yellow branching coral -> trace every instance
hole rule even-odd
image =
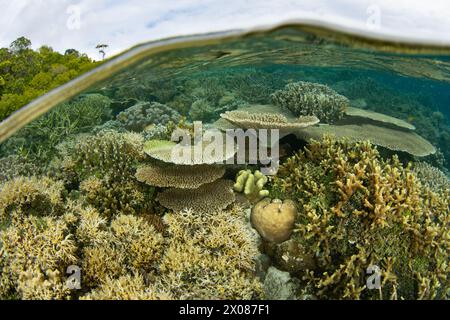
[[[324,298],[407,298],[444,298],[448,289],[449,215],[449,189],[434,192],[420,182],[409,166],[403,167],[396,156],[387,160],[382,159],[375,148],[368,142],[352,143],[347,140],[335,140],[326,135],[321,142],[314,141],[303,151],[288,159],[280,168],[274,180],[271,193],[296,200],[300,209],[294,234],[290,241],[298,241],[308,256],[314,256],[317,264],[311,271],[297,270],[307,283],[314,286],[316,296]],[[369,290],[365,288],[367,276],[366,271],[370,265],[378,265],[382,274],[382,290]]]
[[[96,286],[104,282],[109,277],[116,277],[125,275],[130,272],[149,272],[155,268],[156,264],[162,253],[164,242],[163,236],[150,224],[143,218],[130,215],[119,215],[113,220],[108,228],[104,228],[102,218],[97,214],[90,212],[86,212],[82,217],[79,226],[84,228],[81,231],[77,229],[77,234],[82,234],[84,239],[86,232],[86,225],[90,226],[89,234],[96,235],[97,241],[91,241],[90,245],[85,246],[82,251],[82,256],[84,277],[86,284],[91,287]]]
[[[97,289],[93,290],[88,294],[80,298],[83,300],[170,300],[174,298],[168,293],[161,289],[146,285],[144,278],[140,275],[125,275],[127,276],[122,276],[116,279],[108,277],[102,285]]]
[[[235,196],[232,189],[233,183],[231,180],[220,179],[215,182],[203,185],[196,189],[180,189],[176,188],[164,190],[157,195],[157,200],[165,207],[175,211],[181,211],[187,209],[191,209],[197,212],[207,212],[216,211],[224,209],[229,205],[234,202]]]
[[[140,181],[152,186],[163,187],[168,187],[194,189],[199,187],[204,184],[213,182],[223,176],[226,168],[212,165],[180,166],[182,165],[162,165],[154,163],[144,165],[138,168],[136,174],[136,178]]]
[[[80,183],[80,190],[87,204],[96,207],[105,217],[111,217],[120,213],[127,214],[134,214],[147,211],[151,211],[153,205],[152,201],[153,191],[152,189],[138,183],[137,181],[129,180],[121,182],[115,181],[113,177],[106,176],[99,178],[92,176]]]
[[[249,228],[245,220],[243,211],[240,207],[234,206],[228,210],[218,211],[208,214],[190,210],[167,214],[164,219],[168,226],[169,238],[168,247],[159,266],[161,273],[160,279],[165,288],[169,289],[173,296],[182,299],[252,299],[260,297],[262,293],[261,284],[254,275],[255,267],[254,259],[258,253],[257,244],[257,237],[254,231]]]
[[[77,263],[77,247],[73,236],[70,232],[68,224],[62,219],[50,217],[40,217],[30,216],[21,218],[0,233],[1,249],[0,254],[3,258],[2,285],[9,284],[10,288],[2,288],[3,294],[11,294],[11,291],[23,298],[34,298],[41,299],[53,298],[57,299],[66,297],[67,292],[63,288],[62,279],[60,275],[65,274],[67,266]],[[6,274],[9,281],[3,278]]]
[[[32,214],[41,216],[61,213],[62,205],[62,193],[64,189],[62,183],[54,181],[46,177],[32,177],[28,178],[22,177],[18,177],[3,184],[0,188],[0,221],[9,218],[12,212],[16,212],[19,214],[28,215]]]

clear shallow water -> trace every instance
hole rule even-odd
[[[244,110],[257,117],[268,110],[292,120],[306,115],[275,98],[273,94],[287,89],[292,84],[306,83],[322,90],[345,104],[345,108],[328,115],[335,103],[312,106],[314,112],[305,116],[317,116],[320,121],[306,128],[283,131],[280,154],[282,164],[310,143],[312,139],[321,140],[326,132],[355,142],[368,140],[377,146],[380,156],[377,161],[397,155],[400,162],[398,169],[407,167],[408,163],[421,163],[439,177],[438,196],[443,204],[417,209],[417,217],[424,212],[432,218],[413,225],[424,225],[417,233],[425,235],[427,223],[436,222],[438,230],[448,230],[448,173],[450,165],[450,49],[403,46],[328,33],[318,33],[287,27],[272,32],[251,34],[243,37],[232,37],[214,44],[203,44],[195,41],[143,57],[85,89],[73,96],[70,85],[56,93],[72,97],[58,106],[48,99],[41,107],[53,109],[30,123],[17,122],[21,128],[0,145],[0,196],[8,204],[7,190],[33,193],[19,210],[32,216],[48,209],[51,217],[61,215],[61,208],[84,219],[86,213],[71,205],[90,206],[99,212],[105,231],[114,233],[126,215],[145,217],[166,240],[166,245],[172,250],[189,243],[175,231],[186,228],[210,241],[195,243],[209,260],[218,256],[231,263],[230,271],[239,270],[252,281],[256,279],[252,256],[262,250],[273,259],[272,264],[298,278],[303,269],[291,271],[290,266],[276,259],[283,247],[257,246],[247,228],[249,223],[236,222],[235,217],[244,218],[245,212],[228,208],[231,202],[240,202],[237,187],[233,192],[220,176],[232,181],[243,166],[219,168],[207,164],[186,182],[183,177],[194,169],[167,160],[163,154],[147,149],[143,142],[156,139],[167,140],[176,126],[192,131],[192,121],[201,121],[205,128],[223,128],[237,123],[224,122],[223,113]],[[164,289],[179,298],[260,298],[255,282],[229,281],[233,277],[217,265],[209,266],[201,277],[217,277],[218,285],[206,293],[197,288],[196,267],[200,262],[177,269],[173,261],[174,275],[162,267],[167,261],[158,261],[155,265],[144,265],[146,281],[156,286],[154,273],[164,282]],[[343,248],[337,248],[328,267],[323,264],[321,253],[313,252],[317,261],[308,266],[323,275],[324,269],[333,274],[355,249],[369,237],[373,243],[404,247],[396,242],[398,229],[377,229],[376,234],[362,234],[360,244],[352,231],[360,232],[358,223],[351,218],[342,222],[349,234],[345,234]],[[319,172],[328,160],[340,161],[331,157],[318,164],[310,159],[311,172],[297,163],[306,178],[311,174],[323,189],[337,185]],[[262,195],[284,200],[298,196],[270,181]],[[77,263],[90,266],[89,249],[77,232],[72,235],[78,242]],[[433,261],[429,263],[418,255],[408,259],[431,274],[442,272]],[[409,282],[400,284],[398,296],[416,299],[416,294]],[[163,166],[161,178],[154,171],[150,177],[137,168],[155,163]],[[192,200],[197,205],[194,216],[186,214],[173,218],[172,210],[177,213]],[[342,292],[336,293],[311,292],[313,296],[339,298],[358,297],[354,293]],[[304,200],[298,195],[299,212],[295,223],[302,224],[307,218]],[[361,194],[354,193],[356,199],[341,210],[365,210],[369,205],[358,205]],[[41,194],[33,188],[60,190],[58,195],[42,205],[41,196],[47,201],[48,194]],[[399,180],[388,190],[416,195]],[[150,237],[132,247],[160,247],[159,241]],[[330,198],[316,200],[313,192],[311,203],[322,201],[329,206],[337,195],[325,193]],[[423,175],[423,183],[434,187],[436,175]],[[92,278],[89,289],[69,296],[78,297],[99,286]],[[53,182],[35,182],[33,176],[49,176]],[[393,252],[380,254],[375,244],[372,257],[389,257]],[[249,197],[243,206],[249,210],[258,202]],[[397,275],[412,278],[408,272],[395,265]],[[347,150],[348,159],[368,156]],[[214,239],[217,234],[230,234],[230,241]],[[1,229],[17,225],[7,219],[2,221]],[[262,127],[277,128],[277,121],[271,123],[264,122]],[[120,241],[118,247],[124,246],[123,255],[132,249]],[[176,174],[163,171],[172,166],[177,167]],[[372,197],[371,180],[367,179],[368,194]],[[408,199],[404,216],[411,217]],[[433,202],[426,195],[420,205]],[[23,177],[33,182],[23,188]],[[211,208],[215,210],[214,218],[205,213]],[[222,182],[214,187],[204,182],[214,183],[215,179]],[[388,207],[393,209],[396,200],[389,200]],[[395,296],[390,286],[384,294]],[[292,242],[305,244],[293,235]],[[64,261],[60,265],[62,272],[68,263]],[[180,293],[179,285],[189,287]],[[247,166],[253,172],[259,166]],[[183,186],[172,189],[181,180]],[[218,225],[226,229],[211,230]],[[222,200],[230,211],[224,211]],[[184,282],[190,279],[192,288]],[[384,172],[391,170],[390,162]],[[390,260],[382,260],[388,267]],[[438,245],[445,247],[444,239]],[[309,261],[305,255],[300,261]],[[71,217],[63,216],[66,223]],[[398,261],[405,262],[403,255]],[[181,283],[170,283],[176,279]]]

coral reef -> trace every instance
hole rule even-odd
[[[258,254],[257,243],[257,235],[247,226],[242,208],[233,205],[230,209],[206,213],[189,210],[167,214],[164,219],[168,226],[169,240],[167,249],[159,267],[164,276],[161,280],[162,284],[178,299],[254,299],[262,297],[262,285],[254,275],[255,269],[255,258]]]
[[[146,127],[152,124],[161,124],[165,125],[170,121],[177,123],[181,118],[180,114],[176,111],[166,105],[160,103],[154,102],[138,102],[137,104],[129,108],[122,112],[117,115],[117,120],[123,123],[126,129],[133,131],[139,132],[143,131]]]
[[[236,181],[233,187],[234,191],[239,192],[243,192],[246,197],[252,202],[256,202],[262,198],[269,196],[269,191],[264,189],[264,187],[268,180],[269,179],[258,170],[253,173],[249,170],[242,170],[238,172],[236,177]]]
[[[380,113],[353,107],[347,107],[345,111],[346,117],[355,118],[360,119],[358,118],[363,118],[364,120],[368,119],[372,120],[376,122],[380,122],[383,124],[401,128],[409,130],[415,130],[415,127],[411,124],[403,120],[399,119]]]
[[[136,176],[137,180],[145,183],[151,186],[176,188],[185,189],[194,189],[199,187],[204,184],[213,182],[223,176],[226,168],[217,166],[209,165],[183,166],[175,165],[163,165],[155,163],[151,164],[147,164],[142,166],[137,169]]]
[[[234,182],[224,179],[220,179],[216,181],[208,184],[205,184],[196,189],[181,189],[177,188],[167,189],[161,192],[157,196],[157,200],[165,207],[175,211],[181,211],[187,209],[197,212],[205,212],[218,211],[224,209],[232,203],[234,202],[235,198],[232,188]]]
[[[316,116],[321,122],[328,123],[332,123],[342,118],[345,110],[350,104],[349,100],[345,97],[339,94],[327,86],[321,84],[301,81],[299,82],[287,84],[283,90],[279,90],[272,94],[271,96],[274,103],[279,106],[289,110],[297,116]]]
[[[273,199],[265,198],[259,202],[252,208],[251,215],[251,221],[253,226],[258,232],[262,238],[269,242],[280,243],[289,239],[294,229],[294,223],[297,217],[297,209],[295,203],[291,200],[282,201],[278,199]]]
[[[315,268],[295,271],[305,284],[312,287],[315,295],[320,298],[410,299],[445,298],[448,291],[448,258],[449,188],[437,193],[422,185],[410,167],[402,167],[396,156],[384,161],[373,146],[367,142],[354,143],[325,137],[322,142],[312,141],[309,146],[286,161],[279,169],[278,176],[274,178],[271,194],[295,200],[300,209],[294,234],[289,241],[299,242],[306,255],[315,257]],[[381,269],[381,290],[366,289],[366,269],[373,264]]]
[[[204,99],[199,99],[194,102],[191,107],[189,113],[190,118],[194,121],[209,121],[213,120],[214,117],[216,112],[215,108],[206,100]]]

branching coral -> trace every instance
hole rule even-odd
[[[23,177],[18,177],[3,184],[0,190],[0,222],[4,222],[9,220],[13,214],[46,216],[44,215],[55,215],[61,213],[63,208],[62,195],[64,188],[61,182],[56,182],[49,178],[45,177],[42,178],[34,177],[27,178]]]
[[[177,123],[181,117],[179,113],[171,108],[163,104],[155,102],[140,102],[135,105],[129,108],[122,112],[117,116],[117,120],[123,123],[128,130],[135,131],[139,132],[144,130],[148,125],[155,124],[166,124],[170,121]]]
[[[252,202],[256,202],[262,198],[269,196],[269,191],[264,189],[264,187],[268,180],[269,179],[258,170],[253,173],[249,170],[242,170],[238,172],[236,177],[236,181],[233,187],[234,191],[239,192],[243,192],[248,199]]]
[[[316,116],[322,122],[331,123],[342,118],[345,110],[350,104],[348,99],[333,90],[325,85],[314,83],[299,81],[301,82],[291,83],[287,84],[283,90],[279,90],[271,95],[273,102],[277,105],[289,110],[298,116]]]
[[[317,266],[310,271],[297,270],[305,282],[314,286],[316,296],[325,298],[444,298],[448,289],[448,264],[449,188],[436,193],[420,183],[409,167],[403,168],[397,158],[383,160],[373,146],[366,142],[352,143],[325,137],[322,142],[313,141],[305,150],[288,159],[281,167],[274,181],[271,193],[296,200],[300,209],[296,227],[296,232],[291,240],[299,242],[307,255],[316,257]],[[367,276],[365,270],[371,265],[377,265],[381,270],[381,290],[377,291],[365,288]]]
[[[190,210],[167,214],[164,219],[168,226],[169,240],[168,247],[159,267],[163,275],[161,279],[163,286],[169,289],[173,296],[182,299],[252,299],[261,297],[262,293],[261,283],[254,277],[255,263],[254,259],[258,253],[256,236],[252,230],[247,226],[242,209],[234,205],[230,210],[212,212],[207,214]]]
[[[50,217],[20,217],[11,225],[1,232],[1,245],[0,256],[5,260],[2,272],[2,286],[9,284],[9,288],[2,287],[0,291],[4,294],[10,294],[15,291],[15,294],[24,299],[60,299],[69,297],[69,292],[65,288],[65,282],[62,276],[66,271],[66,267],[77,262],[77,248],[76,243],[69,229],[69,225],[62,219]]]
[[[414,174],[418,177],[422,184],[423,184],[435,192],[439,192],[450,189],[450,182],[449,178],[443,172],[436,168],[425,162],[417,162],[413,164],[413,170]]]

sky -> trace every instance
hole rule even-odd
[[[8,47],[11,42],[22,35],[28,38],[33,42],[33,49],[47,44],[61,53],[72,47],[99,61],[100,55],[95,47],[101,43],[108,44],[107,57],[119,53],[138,43],[174,36],[244,28],[279,23],[287,19],[317,19],[359,29],[378,33],[450,43],[450,1],[445,0],[268,0],[105,0],[0,0],[0,47]]]

